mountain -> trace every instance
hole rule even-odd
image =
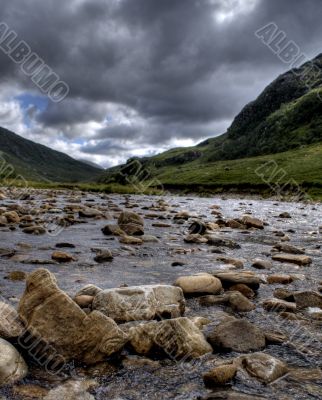
[[[237,163],[244,166],[254,157],[263,156],[285,152],[292,154],[288,167],[297,162],[294,158],[303,147],[312,145],[316,149],[322,140],[322,54],[296,69],[291,70],[281,75],[275,80],[253,101],[245,106],[235,118],[226,133],[216,137],[208,139],[196,146],[187,148],[176,148],[154,156],[138,159],[151,177],[157,177],[162,183],[171,185],[206,184],[216,184],[227,177],[228,181],[237,185],[247,174],[245,169],[235,176],[234,181],[229,181],[229,170],[236,169],[236,163],[228,160],[244,160]],[[103,182],[115,182],[124,183],[124,174],[133,175],[133,160],[129,160],[125,165],[108,170],[99,178]],[[304,157],[300,157],[302,164],[309,160]],[[218,174],[220,170],[222,175]]]
[[[51,149],[43,145],[31,141],[3,128],[0,128],[0,173],[2,177],[10,173],[9,179],[14,177],[20,175],[27,180],[43,181],[62,182],[77,182],[94,180],[102,173],[101,169],[76,160],[63,153]]]

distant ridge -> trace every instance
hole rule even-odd
[[[1,156],[7,163],[12,165],[13,169],[12,175],[21,175],[27,180],[62,182],[78,182],[95,180],[103,171],[99,168],[77,160],[61,152],[53,150],[45,146],[26,139],[4,128],[0,128],[0,152]],[[0,177],[9,173],[2,167],[0,171]]]

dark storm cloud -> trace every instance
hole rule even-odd
[[[219,134],[245,103],[253,99],[278,74],[288,68],[255,37],[254,32],[272,20],[311,57],[319,53],[322,47],[322,0],[253,0],[254,6],[245,8],[252,0],[28,0],[3,0],[1,6],[1,18],[13,29],[67,82],[71,89],[69,97],[60,104],[49,103],[47,110],[36,114],[37,121],[47,127],[53,127],[71,137],[74,125],[89,122],[103,123],[109,112],[107,104],[114,104],[116,114],[119,106],[123,117],[126,109],[134,113],[130,124],[125,124],[121,119],[97,130],[95,140],[104,142],[82,148],[85,152],[101,154],[102,149],[114,145],[107,139],[125,139],[138,143],[161,144],[177,138],[190,138],[195,140]],[[2,79],[20,83],[25,89],[34,90],[32,83],[17,70],[5,55],[0,54],[0,72]],[[240,11],[235,18],[220,19],[220,12],[226,13],[230,10]],[[75,135],[79,135],[79,130],[75,130]],[[86,139],[86,130],[82,137]]]

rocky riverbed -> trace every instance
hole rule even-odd
[[[75,399],[79,400],[128,399],[322,399],[322,300],[321,205],[245,199],[108,195],[68,191],[36,190],[23,191],[3,188],[0,195],[0,399]]]

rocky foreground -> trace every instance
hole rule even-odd
[[[238,200],[106,195],[67,191],[22,190],[2,189],[0,193],[0,294],[0,399],[75,399],[79,400],[108,399],[322,399],[322,304],[321,205]]]

